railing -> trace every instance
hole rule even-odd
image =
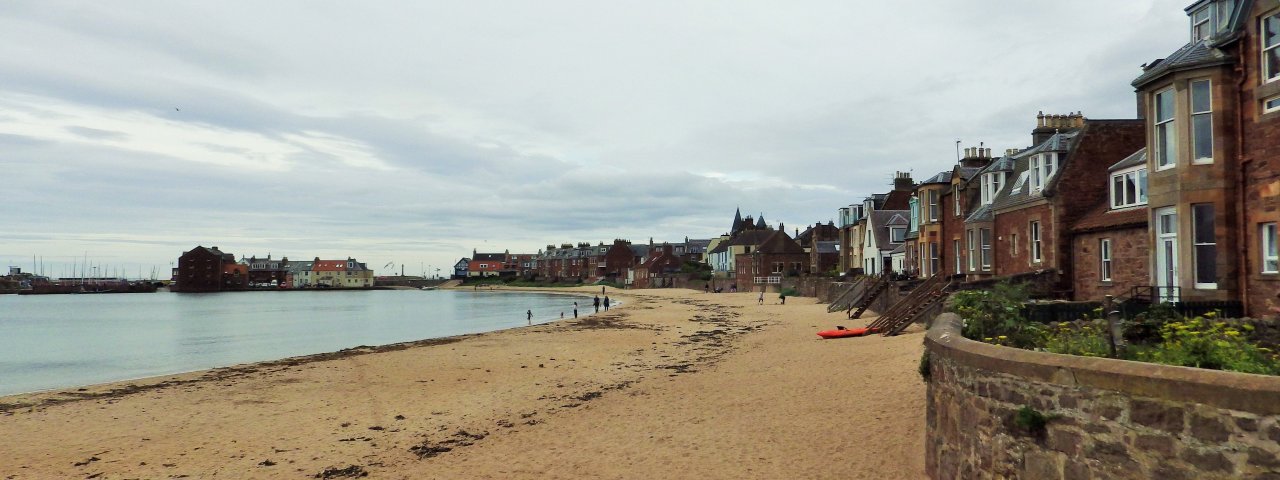
[[[754,278],[754,283],[758,285],[769,284],[781,284],[782,276],[758,276]]]

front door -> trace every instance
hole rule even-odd
[[[1174,207],[1155,209],[1156,235],[1156,251],[1155,272],[1158,300],[1164,302],[1175,302],[1179,300],[1177,265],[1177,215]]]

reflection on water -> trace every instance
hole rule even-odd
[[[189,294],[34,295],[30,296],[0,295],[0,395],[101,383],[338,350],[363,345],[376,345],[488,331],[526,325],[526,310],[533,310],[535,323],[559,319],[560,312],[571,312],[576,297],[532,293],[394,290],[380,291],[256,292]]]

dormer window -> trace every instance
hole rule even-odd
[[[890,243],[901,243],[905,241],[905,237],[907,229],[903,227],[890,227]]]
[[[1057,165],[1057,153],[1045,153],[1031,157],[1029,172],[1029,178],[1031,181],[1031,191],[1038,191],[1043,189],[1051,177],[1056,173]]]
[[[1144,205],[1148,204],[1147,193],[1147,167],[1139,167],[1138,168],[1112,173],[1111,178],[1111,209],[1117,209]]]
[[[1211,20],[1211,11],[1210,6],[1206,6],[1197,10],[1191,14],[1191,30],[1192,36],[1191,41],[1194,42],[1208,38],[1214,34],[1214,25]]]
[[[990,172],[982,175],[980,180],[981,194],[981,201],[983,205],[989,205],[993,202],[995,197],[1002,188],[1005,174],[1004,172]]]

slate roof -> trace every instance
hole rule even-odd
[[[940,172],[934,176],[928,179],[923,181],[920,185],[934,184],[949,184],[951,181],[953,171],[946,171]]]
[[[870,224],[869,227],[875,237],[876,243],[879,249],[884,250],[892,249],[903,242],[890,242],[891,237],[888,226],[904,226],[909,225],[909,210],[878,210],[870,213],[869,220]]]
[[[911,190],[895,190],[885,194],[883,204],[877,205],[877,209],[884,210],[908,210],[910,206],[910,199],[913,193]]]
[[[760,243],[753,253],[784,254],[791,254],[795,253],[804,254],[805,252],[803,248],[784,232],[780,231],[773,231],[764,241]]]
[[[1109,171],[1117,171],[1141,165],[1145,165],[1147,162],[1147,155],[1145,147],[1144,147],[1124,159],[1109,167]]]
[[[1165,58],[1149,63],[1143,73],[1132,82],[1132,86],[1140,88],[1170,73],[1208,66],[1233,63],[1236,59],[1220,49],[1243,36],[1245,23],[1249,20],[1253,7],[1254,0],[1240,0],[1236,6],[1228,25],[1211,37],[1186,44]],[[1189,6],[1187,14],[1192,13]]]
[[[479,261],[504,261],[507,254],[501,253],[476,253],[474,260]]]
[[[994,214],[991,205],[982,205],[968,216],[965,221],[966,223],[989,222],[994,221]]]
[[[902,244],[898,244],[896,248],[893,249],[890,253],[890,255],[899,254],[904,254],[906,250],[906,244],[904,243]]]
[[[1076,233],[1085,233],[1119,229],[1138,228],[1145,228],[1148,223],[1148,209],[1144,207],[1135,207],[1117,210],[1111,210],[1108,205],[1109,199],[1105,199],[1100,202],[1086,214],[1073,226],[1072,231]]]
[[[993,200],[991,206],[995,211],[1034,202],[1044,198],[1044,192],[1051,190],[1061,177],[1061,173],[1071,160],[1069,152],[1075,145],[1080,137],[1081,130],[1073,130],[1056,133],[1040,144],[995,162],[981,173],[1002,171],[994,168],[997,163],[1012,163],[1012,169],[1007,175],[1005,182]],[[1032,191],[1029,176],[1030,157],[1047,152],[1058,152],[1056,172],[1039,191]]]
[[[961,181],[967,181],[974,177],[978,172],[982,170],[982,167],[956,167],[955,170],[959,174]]]
[[[818,241],[816,247],[817,253],[822,254],[834,254],[839,252],[839,241]]]

